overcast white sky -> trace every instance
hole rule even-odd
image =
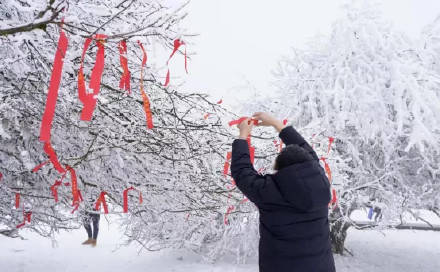
[[[291,47],[304,47],[308,39],[318,33],[329,34],[332,22],[342,16],[341,5],[346,2],[342,0],[272,0],[268,1],[258,0],[192,0],[187,9],[189,13],[184,24],[187,29],[201,35],[192,39],[193,45],[188,49],[196,53],[189,62],[189,75],[185,76],[186,80],[185,87],[194,91],[209,92],[214,98],[221,97],[230,102],[236,97],[242,98],[249,94],[252,87],[259,93],[270,91],[269,82],[271,78],[270,71],[274,68],[277,61],[282,55],[288,54]],[[422,27],[431,22],[440,14],[440,0],[383,0],[383,13],[395,26],[412,36],[417,36]]]

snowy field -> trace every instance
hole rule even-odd
[[[138,272],[143,271],[202,272],[239,272],[258,271],[256,260],[251,260],[249,264],[235,265],[231,261],[225,260],[215,264],[204,264],[201,258],[191,253],[178,251],[148,252],[144,251],[138,254],[138,247],[134,245],[118,248],[121,236],[115,224],[109,225],[103,217],[97,247],[93,248],[80,245],[86,237],[84,229],[67,232],[63,232],[57,238],[58,246],[53,248],[51,240],[39,237],[34,234],[23,232],[27,240],[13,239],[0,236],[0,272],[33,272],[54,271],[97,272],[101,271],[110,272],[119,272],[123,271]],[[382,232],[367,230],[363,231],[351,230],[348,235],[347,246],[355,256],[335,256],[337,271],[348,272],[364,271],[373,272],[379,271],[388,272],[400,271],[413,272],[440,272],[440,232],[430,231],[390,230]]]

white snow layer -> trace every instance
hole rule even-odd
[[[108,225],[102,216],[97,248],[80,245],[86,238],[86,233],[84,229],[60,233],[57,237],[58,247],[53,247],[50,239],[43,238],[26,231],[22,233],[28,240],[12,239],[0,235],[0,271],[7,272],[43,272],[47,271],[66,272],[70,271],[95,272],[119,272],[123,271],[138,272],[142,271],[205,272],[243,272],[258,271],[257,260],[252,260],[247,264],[235,265],[232,259],[224,259],[214,264],[204,263],[201,258],[194,254],[185,251],[167,250],[159,252],[151,252],[143,251],[138,255],[138,248],[135,244],[117,249],[121,234],[115,224]],[[359,271],[378,272],[392,272],[396,271],[415,272],[440,272],[440,232],[432,231],[390,230],[385,231],[359,230],[352,229],[349,232],[346,246],[355,256],[335,256],[337,272],[355,272]]]

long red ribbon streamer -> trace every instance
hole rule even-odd
[[[58,94],[64,60],[63,59],[66,54],[66,52],[68,45],[68,40],[65,34],[61,29],[54,61],[48,92],[45,109],[42,119],[42,122],[40,130],[40,141],[46,142],[50,142],[51,136],[51,128],[55,110]]]
[[[103,34],[96,34],[91,38],[87,38],[85,42],[83,51],[82,55],[80,68],[78,74],[78,93],[80,101],[84,104],[80,119],[86,121],[90,121],[97,102],[96,97],[99,93],[101,83],[101,79],[104,67],[104,61],[105,57],[104,50],[104,40],[108,37]],[[96,57],[95,64],[92,70],[89,84],[89,88],[94,91],[91,93],[87,93],[86,91],[84,75],[83,69],[84,65],[84,60],[86,52],[92,40],[96,40],[97,45],[98,49]]]
[[[123,192],[123,212],[126,213],[128,212],[128,192],[131,190],[137,190],[133,187],[132,187],[125,189]],[[139,190],[139,204],[142,204],[143,201],[142,194]]]
[[[143,104],[146,117],[147,127],[148,129],[152,129],[154,127],[152,114],[150,104],[149,98],[148,97],[144,90],[143,81],[143,71],[147,61],[147,55],[145,50],[141,42],[139,40],[138,42],[139,46],[140,46],[143,53],[143,56],[141,68],[140,89],[143,101]]]
[[[122,40],[119,44],[120,61],[123,71],[123,73],[120,80],[119,88],[128,91],[129,95],[131,93],[130,82],[131,73],[130,72],[128,66],[127,53],[127,49],[126,40]]]
[[[167,66],[169,63],[169,62],[173,56],[177,51],[181,45],[185,45],[185,50],[184,54],[185,58],[185,69],[186,73],[188,73],[187,64],[187,60],[186,45],[182,40],[178,39],[176,39],[175,41],[174,39],[173,50],[167,61]],[[168,68],[164,85],[165,87],[168,86],[168,85],[170,81],[170,72],[169,68]]]
[[[108,214],[108,209],[107,204],[105,198],[106,192],[101,192],[99,197],[95,205],[95,210],[98,211],[99,211],[101,207],[101,203],[103,206],[105,215],[106,214]]]

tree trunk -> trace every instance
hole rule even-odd
[[[343,220],[343,217],[341,217],[339,212],[339,208],[336,208],[330,215],[330,235],[332,246],[332,250],[334,253],[343,255],[345,247],[344,247],[348,229],[351,225],[349,223]]]

